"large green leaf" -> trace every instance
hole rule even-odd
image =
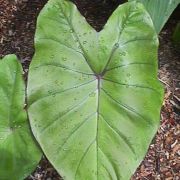
[[[137,1],[142,3],[145,6],[151,17],[155,27],[157,33],[159,33],[163,27],[174,10],[180,2],[180,0],[137,0]],[[130,0],[128,1],[132,1],[134,0]]]
[[[85,20],[78,11],[75,5],[68,1],[62,0],[50,0],[41,13],[38,19],[35,43],[36,52],[30,67],[28,86],[28,112],[33,132],[44,152],[59,173],[69,180],[91,180],[120,179],[125,180],[129,179],[143,158],[153,137],[155,134],[159,124],[159,115],[162,101],[163,91],[161,86],[157,78],[157,53],[158,41],[150,17],[141,4],[129,3],[119,6],[110,18],[104,28],[101,32],[96,32]]]
[[[35,168],[41,157],[41,153],[40,153],[39,149],[35,143],[30,131],[29,123],[27,120],[27,115],[24,109],[25,95],[25,87],[22,75],[22,68],[15,55],[8,55],[2,60],[0,60],[0,180],[22,180],[32,172]]]

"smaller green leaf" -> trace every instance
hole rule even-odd
[[[24,109],[25,104],[25,86],[22,75],[23,71],[21,65],[17,60],[16,55],[9,55],[0,60],[0,180],[21,180],[28,176],[35,168],[41,157],[41,153],[38,147],[35,142],[31,133],[29,124],[27,120],[27,115]]]

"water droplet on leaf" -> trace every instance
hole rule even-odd
[[[73,33],[73,31],[74,30],[70,29],[70,33]]]
[[[67,61],[67,58],[65,57],[62,58],[63,61]]]
[[[84,46],[87,42],[88,41],[83,41]]]
[[[129,77],[132,75],[129,73],[126,75]]]
[[[90,97],[94,97],[96,94],[97,93],[93,92],[89,94]]]
[[[118,48],[119,47],[119,43],[115,43],[115,47]]]

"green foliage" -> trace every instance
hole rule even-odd
[[[42,11],[38,19],[35,41],[36,52],[30,67],[27,92],[28,96],[28,111],[32,130],[37,140],[41,146],[45,154],[60,174],[67,180],[83,179],[90,180],[103,180],[107,179],[120,180],[128,180],[144,157],[151,141],[156,132],[159,125],[159,118],[163,95],[163,89],[157,78],[157,56],[158,40],[150,17],[141,4],[133,2],[124,4],[118,7],[108,21],[104,28],[101,32],[96,32],[86,21],[78,11],[75,5],[68,1],[62,0],[50,0]]]
[[[177,25],[173,34],[173,40],[174,44],[178,46],[179,48],[180,46],[180,21]]]
[[[137,0],[137,1],[142,3],[145,6],[151,17],[155,27],[157,33],[159,33],[167,21],[169,17],[180,2],[180,0]],[[134,0],[130,0],[128,1],[132,1]]]
[[[24,82],[22,76],[22,72],[23,74],[22,68],[15,55],[8,55],[2,60],[0,60],[0,180],[19,180],[23,179],[31,173],[34,169],[41,158],[41,154],[32,137],[26,113],[24,109],[25,95],[25,87]]]

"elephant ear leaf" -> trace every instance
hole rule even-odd
[[[126,180],[130,178],[146,154],[149,145],[157,130],[159,123],[160,110],[163,96],[163,90],[157,78],[157,56],[158,40],[150,17],[144,8],[142,4],[133,2],[124,4],[118,7],[112,15],[101,32],[96,32],[86,21],[81,15],[74,4],[69,1],[61,0],[50,0],[42,11],[38,19],[35,41],[36,52],[30,67],[28,85],[28,109],[31,126],[34,134],[41,147],[48,158],[60,174],[67,180],[76,180],[83,179],[92,180],[101,179]]]
[[[19,180],[23,179],[29,175],[35,168],[41,157],[41,154],[32,136],[30,129],[29,123],[27,120],[27,115],[24,109],[25,99],[25,85],[23,79],[22,73],[23,73],[21,65],[18,61],[15,55],[9,55],[0,60],[0,179],[4,180],[8,180],[12,179],[15,180]]]

